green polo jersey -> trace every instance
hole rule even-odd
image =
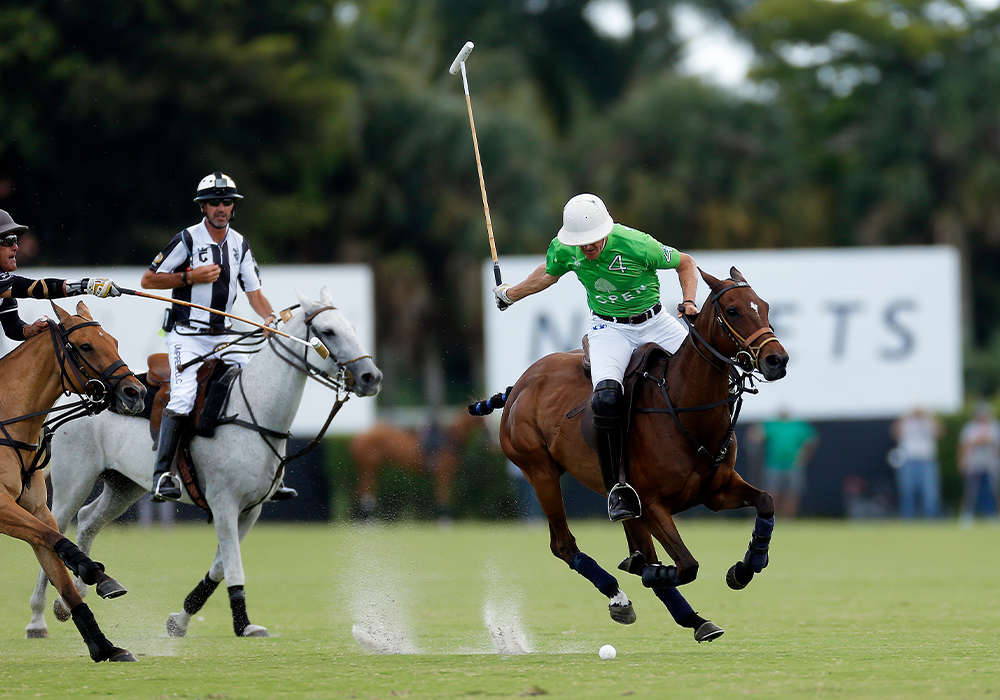
[[[567,246],[556,238],[552,240],[547,253],[545,271],[550,275],[558,277],[569,271],[574,271],[586,290],[590,310],[601,315],[623,317],[642,313],[660,301],[659,282],[656,270],[677,268],[681,256],[676,249],[661,244],[648,234],[616,223],[608,237],[606,245],[596,260],[588,260],[578,246]]]

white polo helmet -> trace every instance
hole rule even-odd
[[[612,230],[614,223],[603,201],[594,194],[584,193],[572,197],[565,206],[563,212],[563,226],[558,230],[557,239],[565,245],[576,246],[592,244],[606,237]]]
[[[229,176],[219,171],[217,171],[202,178],[198,184],[195,197],[193,201],[198,202],[209,199],[225,198],[242,199],[244,196],[238,193],[235,181]]]

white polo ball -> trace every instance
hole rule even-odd
[[[606,644],[599,648],[599,657],[603,660],[612,660],[616,658],[617,652],[614,646]]]

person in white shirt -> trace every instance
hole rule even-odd
[[[940,422],[924,408],[918,406],[895,421],[892,427],[893,434],[898,443],[896,450],[899,457],[897,476],[900,516],[906,520],[917,516],[917,502],[919,498],[923,517],[934,518],[940,514],[940,478],[937,449],[942,430]]]
[[[237,200],[243,199],[233,179],[219,170],[204,177],[198,184],[194,199],[203,214],[201,221],[180,231],[154,259],[140,281],[145,289],[172,289],[172,298],[231,313],[239,288],[243,289],[253,310],[269,324],[277,320],[271,305],[262,292],[259,270],[246,239],[230,225]],[[181,495],[180,487],[169,470],[181,435],[183,421],[193,408],[197,390],[197,372],[203,361],[213,356],[213,351],[230,331],[225,316],[175,304],[167,337],[168,357],[171,371],[170,400],[163,413],[154,471],[154,482],[151,494],[154,501],[178,500]],[[282,486],[272,498],[276,500],[295,497],[295,491]],[[203,355],[202,361],[181,366]],[[243,356],[235,355],[228,359],[239,362]]]
[[[959,436],[958,457],[957,462],[959,472],[963,479],[963,493],[959,517],[962,524],[970,524],[981,494],[981,490],[986,489],[996,505],[1000,505],[1000,501],[997,497],[998,477],[1000,473],[1000,424],[994,417],[992,407],[984,402],[977,406],[974,417],[964,426]]]

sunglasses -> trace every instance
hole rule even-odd
[[[215,207],[222,205],[228,207],[234,204],[234,198],[217,198],[215,199],[211,199],[205,200],[208,205]]]
[[[0,237],[0,246],[5,247],[12,247],[18,244],[18,236],[15,234],[10,234]]]

